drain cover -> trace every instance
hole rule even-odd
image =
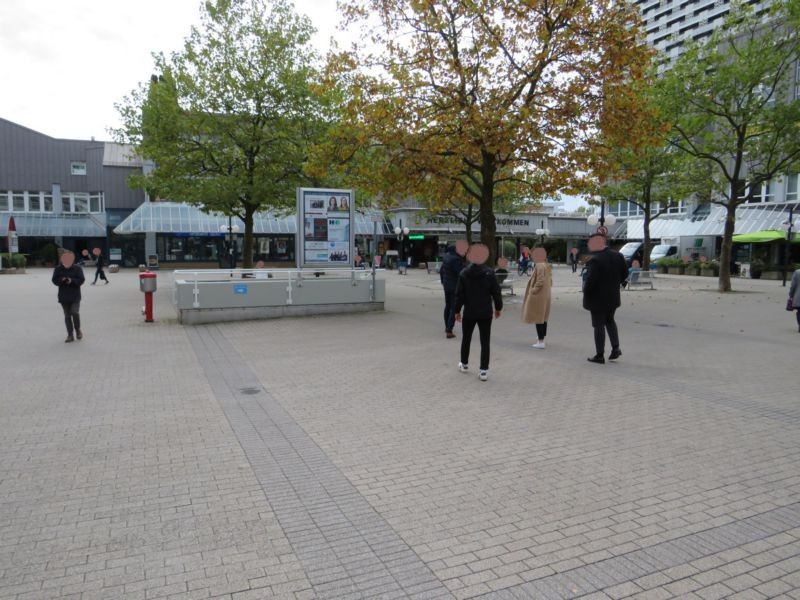
[[[245,388],[240,388],[239,390],[242,394],[249,395],[254,395],[260,393],[261,389],[254,387],[243,387]]]

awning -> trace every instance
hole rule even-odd
[[[221,213],[205,213],[198,207],[183,203],[169,202],[146,202],[141,205],[114,229],[115,234],[124,235],[142,233],[156,233],[194,235],[219,235],[222,230],[228,226],[229,217]],[[286,215],[269,212],[258,212],[253,217],[254,235],[275,234],[295,234],[297,229],[296,217],[293,213]],[[355,235],[373,235],[376,219],[379,224],[379,231],[383,233],[384,219],[380,211],[361,213],[355,212]],[[238,228],[240,233],[244,233],[244,223],[235,216],[231,223]]]
[[[764,230],[754,232],[735,235],[733,236],[732,241],[738,243],[756,243],[769,242],[779,240],[786,240],[786,232],[777,230]]]
[[[83,238],[106,237],[106,217],[105,213],[91,214],[64,214],[42,213],[18,213],[13,215],[16,226],[18,237],[76,237]],[[7,236],[9,221],[12,216],[8,213],[0,213],[0,233]]]
[[[734,235],[732,241],[736,243],[766,243],[774,241],[786,241],[787,235],[787,231],[777,230],[765,230],[763,231],[744,234]],[[791,244],[800,244],[800,232],[793,232]]]

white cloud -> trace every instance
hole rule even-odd
[[[0,80],[3,92],[0,96],[0,117],[57,138],[110,139],[106,129],[119,125],[114,105],[150,76],[153,64],[151,53],[159,52],[169,53],[180,48],[192,25],[198,24],[201,4],[198,0],[138,0],[134,3],[110,0],[1,0],[0,8]],[[318,31],[316,45],[321,52],[325,50],[339,20],[334,0],[294,0],[298,12],[308,14]]]

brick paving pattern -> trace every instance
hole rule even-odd
[[[704,278],[662,277],[655,291],[626,292],[619,316],[623,356],[618,364],[588,365],[593,340],[574,275],[558,267],[546,351],[533,350],[534,328],[519,323],[519,295],[495,324],[490,381],[457,372],[458,342],[443,338],[441,290],[435,278],[412,270],[406,279],[388,272],[387,312],[182,328],[170,307],[169,273],[160,272],[155,324],[144,324],[135,273],[119,273],[109,286],[87,287],[82,306],[85,340],[64,345],[62,316],[47,271],[0,277],[0,318],[5,346],[0,370],[0,598],[445,598],[800,598],[800,405],[795,357],[800,339],[792,315],[783,311],[785,290],[773,281],[735,281],[736,294],[720,296]]]

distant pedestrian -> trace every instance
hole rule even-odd
[[[579,253],[577,248],[573,247],[570,251],[569,256],[569,261],[572,269],[572,273],[576,273],[579,260]]]
[[[102,255],[100,248],[94,248],[92,253],[94,257],[96,269],[94,280],[91,285],[95,285],[98,279],[98,277],[103,280],[107,285],[109,282],[103,268],[105,265],[105,261]]]
[[[607,247],[605,235],[597,233],[590,236],[588,244],[591,254],[586,264],[586,277],[583,287],[583,307],[591,312],[596,354],[587,360],[596,363],[606,363],[604,358],[606,329],[611,343],[611,352],[608,360],[615,360],[621,356],[620,344],[617,326],[615,320],[615,311],[621,305],[620,288],[629,273],[624,256],[618,252]]]
[[[792,303],[793,308],[795,312],[798,326],[798,331],[800,331],[800,269],[796,269],[793,274],[791,281],[789,295],[789,299]]]
[[[440,280],[443,287],[445,300],[444,313],[444,319],[446,338],[452,338],[456,337],[453,331],[455,320],[455,293],[459,275],[464,267],[464,263],[463,256],[466,250],[467,245],[466,241],[459,241],[456,245],[452,245],[447,247],[439,272],[440,276]]]
[[[67,334],[66,343],[73,342],[76,335],[79,340],[83,337],[81,328],[80,317],[81,286],[85,280],[83,271],[80,266],[75,264],[75,254],[70,251],[64,251],[60,257],[60,263],[55,267],[52,277],[52,283],[58,287],[58,301],[63,309]]]
[[[479,377],[481,381],[487,381],[490,358],[490,349],[491,327],[494,307],[494,318],[500,317],[503,306],[500,288],[493,270],[485,264],[490,254],[488,247],[482,244],[473,244],[469,249],[466,256],[469,266],[462,270],[458,279],[455,295],[455,318],[462,323],[461,360],[458,367],[461,372],[467,372],[469,359],[471,339],[476,325],[479,330],[481,349]],[[461,313],[462,307],[464,310],[463,319]]]
[[[536,325],[537,341],[532,347],[538,349],[544,349],[551,303],[552,275],[552,267],[547,261],[546,249],[537,247],[533,252],[534,268],[532,276],[527,285],[521,312],[523,322]]]

